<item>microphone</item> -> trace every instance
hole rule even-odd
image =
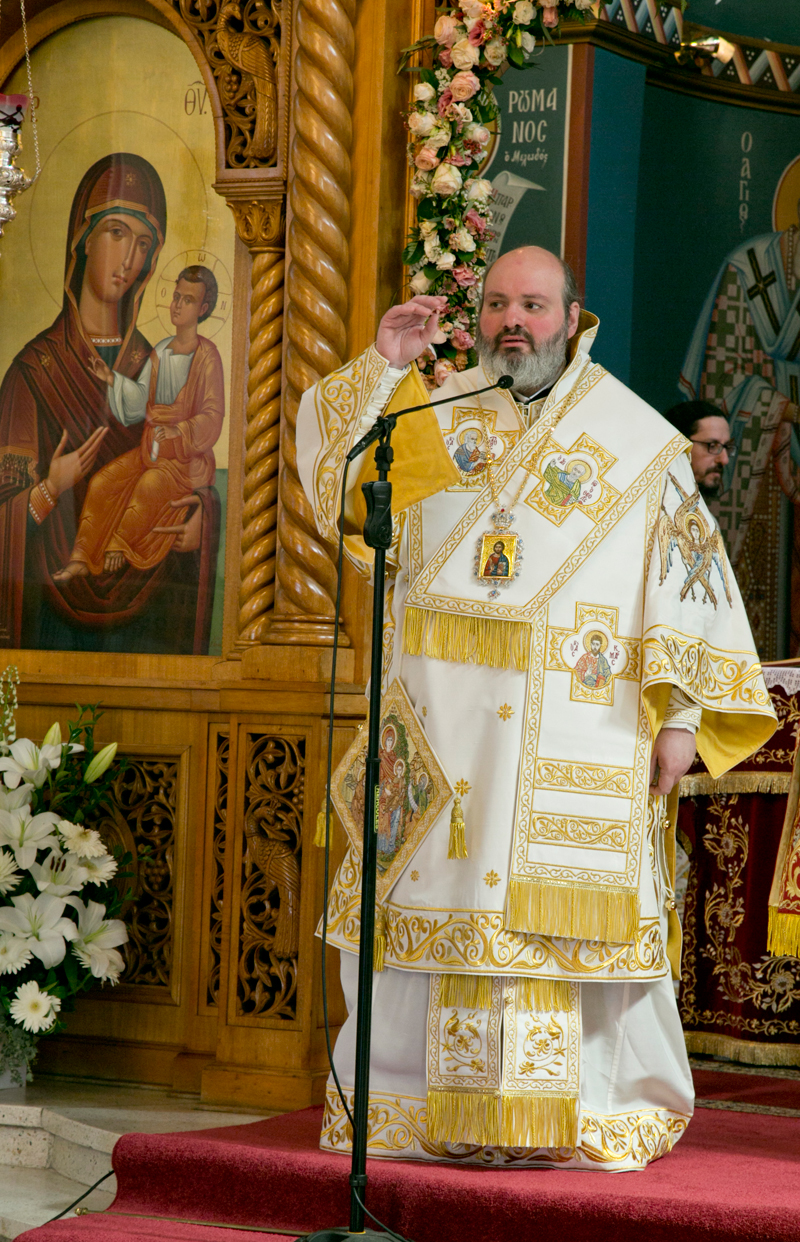
[[[378,418],[372,428],[354,444],[345,459],[348,463],[353,461],[373,443],[379,439],[387,432],[393,430],[395,421],[398,417],[412,412],[416,412],[442,404],[451,403],[455,400],[460,400],[483,394],[496,389],[509,390],[515,382],[511,375],[505,374],[497,382],[481,389],[426,403],[394,412],[389,415],[383,415]]]

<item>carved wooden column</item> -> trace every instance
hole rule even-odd
[[[329,551],[317,534],[311,508],[302,490],[297,473],[295,437],[297,412],[302,392],[345,360],[346,338],[344,319],[347,305],[348,241],[350,214],[352,119],[355,0],[299,0],[297,11],[293,107],[294,133],[291,156],[289,252],[286,369],[281,447],[280,503],[278,517],[277,585],[274,616],[265,642],[284,644],[332,645],[337,572]],[[349,644],[343,633],[340,642]]]
[[[262,642],[271,616],[274,598],[278,510],[278,490],[284,275],[284,240],[285,224],[283,196],[274,200],[246,199],[229,201],[239,235],[252,254],[245,445],[238,628],[238,647]]]

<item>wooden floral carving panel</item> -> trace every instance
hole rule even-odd
[[[220,982],[222,950],[224,897],[224,874],[228,805],[230,741],[228,734],[220,732],[216,736],[216,754],[211,833],[211,881],[208,923],[207,990],[206,1005],[217,1008]]]
[[[242,824],[243,835],[240,880],[236,1016],[293,1020],[296,1016],[297,959],[299,948],[301,841],[305,772],[305,738],[247,732],[245,740],[245,769]]]

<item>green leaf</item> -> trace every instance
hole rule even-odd
[[[525,67],[525,56],[522,49],[514,44],[507,44],[507,57],[512,66],[520,69]]]
[[[421,241],[411,242],[404,248],[402,254],[403,263],[407,266],[410,266],[418,262],[422,257],[424,253],[424,247]]]
[[[426,197],[419,201],[417,209],[417,215],[418,219],[433,220],[437,220],[441,219],[440,209],[438,204],[433,197]]]

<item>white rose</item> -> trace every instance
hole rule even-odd
[[[424,239],[424,250],[426,257],[429,261],[433,261],[437,259],[441,253],[441,244],[438,235],[432,235]]]
[[[528,54],[532,53],[535,47],[535,38],[527,31],[521,31],[521,45],[525,53]],[[586,0],[587,5],[593,4],[594,0]]]
[[[494,39],[485,45],[483,50],[485,57],[489,64],[497,66],[502,63],[506,58],[506,50],[504,41],[500,39]]]
[[[471,69],[473,65],[477,64],[480,59],[480,49],[472,45],[466,37],[455,43],[451,51],[453,65],[460,70],[464,70]]]
[[[451,128],[449,124],[443,121],[438,121],[433,126],[427,138],[427,145],[432,148],[436,149],[449,143],[451,136]]]
[[[443,163],[436,168],[431,180],[431,188],[433,192],[445,196],[452,195],[460,189],[462,184],[462,177],[458,168],[451,164]]]
[[[431,113],[426,113],[414,112],[409,116],[408,123],[409,128],[414,135],[422,138],[426,137],[430,134],[436,123],[436,117]]]
[[[414,100],[418,102],[426,103],[430,101],[434,98],[436,93],[435,88],[428,83],[421,82],[415,85],[413,95]]]
[[[491,182],[482,178],[477,178],[467,185],[466,196],[468,201],[481,202],[485,202],[489,200],[493,192],[493,187]]]
[[[591,7],[595,0],[573,0],[576,6],[580,10],[587,10]]]
[[[464,226],[462,226],[450,235],[449,243],[459,251],[466,252],[471,252],[475,250],[475,241],[468,229]]]
[[[530,0],[518,0],[514,7],[513,20],[516,24],[525,25],[532,21],[534,14],[534,7]]]
[[[451,118],[455,124],[459,124],[463,125],[472,121],[472,111],[464,104],[451,104],[450,111]]]
[[[432,283],[425,275],[423,271],[419,271],[409,282],[409,286],[415,295],[426,294]]]
[[[487,127],[476,123],[467,125],[464,131],[464,135],[465,139],[485,146],[490,141],[490,132]]]
[[[450,251],[443,251],[436,260],[436,267],[440,270],[448,270],[455,266],[456,258],[454,254]]]
[[[482,0],[462,0],[461,8],[465,18],[467,18],[473,23],[486,15],[486,6]]]
[[[430,237],[434,235],[438,234],[438,223],[434,221],[425,219],[421,221],[419,225],[421,235],[423,239]]]

